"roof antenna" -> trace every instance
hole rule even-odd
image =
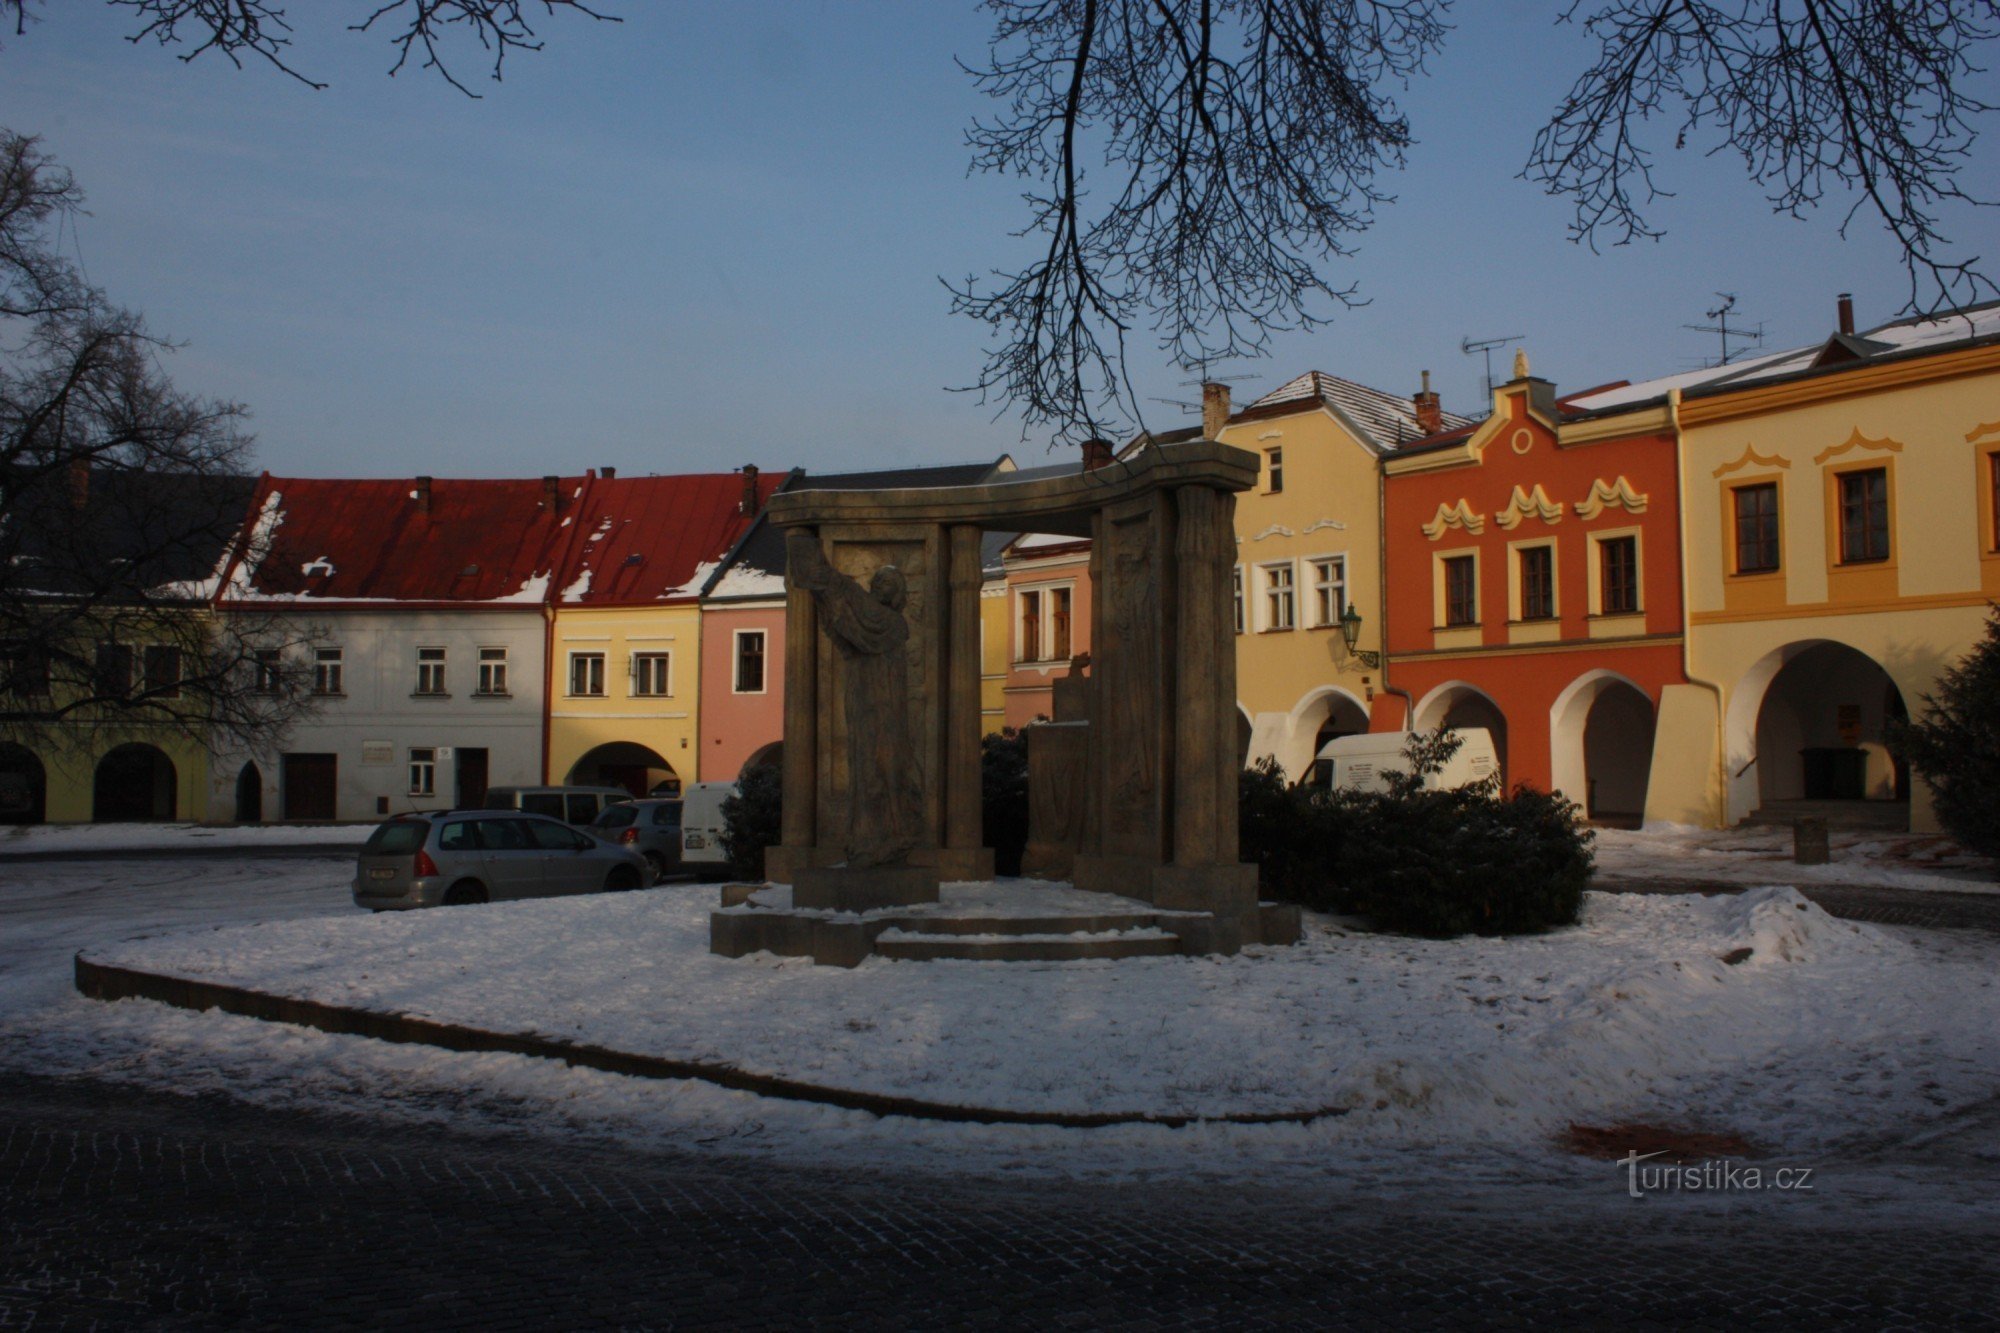
[[[1493,351],[1509,344],[1521,341],[1524,335],[1510,335],[1476,341],[1468,335],[1461,340],[1461,352],[1467,355],[1484,354],[1484,378],[1485,394],[1490,398],[1496,385],[1492,369],[1491,356]]]
[[[1717,323],[1707,325],[1684,325],[1683,327],[1693,331],[1715,333],[1720,336],[1721,356],[1716,365],[1728,365],[1731,359],[1730,340],[1732,336],[1744,342],[1760,342],[1763,336],[1763,328],[1760,323],[1754,330],[1740,328],[1733,330],[1729,327],[1728,318],[1735,306],[1737,297],[1735,293],[1716,292],[1721,301],[1719,307],[1707,311],[1706,316]]]

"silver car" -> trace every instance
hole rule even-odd
[[[641,888],[651,880],[649,867],[637,852],[613,845],[552,818],[513,812],[464,810],[407,815],[379,825],[360,852],[352,895],[357,905],[377,911]]]

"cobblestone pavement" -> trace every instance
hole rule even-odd
[[[1207,1186],[909,1178],[404,1129],[390,1141],[368,1120],[186,1099],[116,1087],[0,1074],[0,1328],[173,1327],[591,1327],[1210,1328],[1376,1325],[1906,1326],[1989,1321],[2000,1271],[1990,1239],[1926,1214],[1868,1227],[1772,1224],[1768,1214],[1663,1215],[1619,1206],[1587,1223],[1559,1210],[1410,1210],[1390,1198]]]
[[[1800,893],[1835,916],[1872,923],[1946,929],[1975,929],[2000,934],[2000,895],[1853,885],[1795,884]],[[1589,886],[1600,891],[1628,893],[1739,893],[1750,887],[1744,884],[1693,879],[1598,879]],[[1772,883],[1783,883],[1782,873],[1773,875]]]

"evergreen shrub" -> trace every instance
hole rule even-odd
[[[1892,730],[1891,745],[1923,776],[1932,793],[1934,811],[1943,829],[1970,851],[2000,859],[2000,767],[2000,606],[1990,609],[1984,636],[1962,659],[1940,677],[1936,691],[1923,697],[1923,715]],[[2000,876],[2000,860],[1996,860],[1995,873]]]
[[[739,779],[737,793],[725,798],[721,811],[725,824],[722,840],[723,848],[730,860],[732,873],[742,880],[765,880],[765,850],[782,842],[782,772],[776,766],[756,766],[745,771]]]
[[[1028,766],[1026,737],[1011,726],[998,733],[984,736],[981,743],[982,821],[983,844],[994,850],[996,875],[1019,876],[1029,828]]]

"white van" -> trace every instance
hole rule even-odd
[[[696,782],[685,787],[682,794],[681,826],[682,830],[681,869],[696,876],[726,873],[730,862],[721,840],[726,827],[722,812],[723,801],[739,792],[734,782]]]
[[[1413,733],[1369,733],[1334,738],[1320,752],[1318,758],[1330,765],[1330,785],[1334,790],[1346,789],[1380,793],[1388,789],[1382,775],[1389,771],[1409,772],[1411,765],[1404,753]],[[1426,789],[1457,788],[1486,779],[1500,769],[1490,732],[1484,728],[1454,729],[1462,744],[1443,770],[1426,778]]]

